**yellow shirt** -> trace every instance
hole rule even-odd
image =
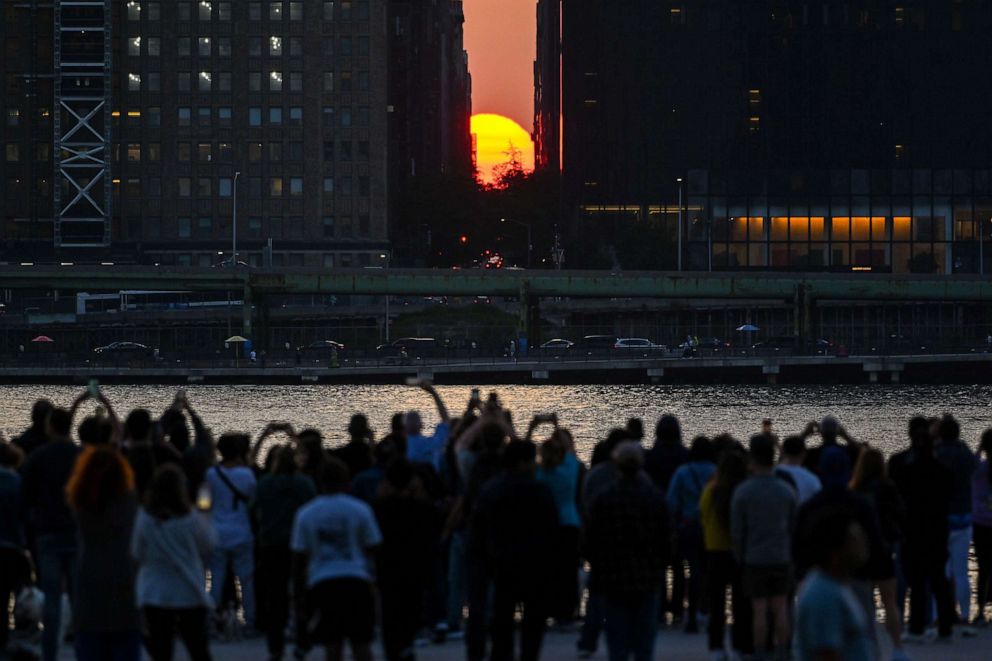
[[[713,482],[705,486],[699,502],[704,538],[704,547],[706,551],[731,551],[730,530],[719,519],[713,497]]]

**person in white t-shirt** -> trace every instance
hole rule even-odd
[[[440,420],[433,435],[427,436],[423,434],[423,425],[421,415],[416,411],[410,411],[404,417],[404,428],[407,444],[407,459],[414,463],[430,463],[436,470],[440,470],[442,460],[450,432],[450,417],[446,407],[433,385],[429,381],[423,380],[417,384],[434,399]]]
[[[791,478],[790,482],[795,486],[800,506],[805,503],[822,489],[821,481],[814,473],[803,466],[806,454],[805,442],[801,436],[788,436],[782,446],[781,463],[776,467],[776,471]]]
[[[309,643],[326,645],[328,661],[342,659],[344,641],[349,640],[355,661],[371,661],[375,619],[375,604],[372,573],[369,564],[369,553],[383,541],[372,509],[366,503],[343,492],[349,481],[349,470],[339,459],[329,458],[323,473],[322,494],[300,509],[295,516],[291,539],[295,595],[306,595],[306,599],[297,601],[297,616],[311,623]]]
[[[205,475],[212,497],[212,519],[219,537],[210,562],[211,582],[211,596],[218,611],[222,612],[226,606],[222,599],[229,565],[241,588],[241,598],[247,626],[252,629],[255,623],[254,552],[254,540],[251,524],[249,505],[255,493],[256,479],[251,469],[247,467],[246,460],[250,447],[250,440],[245,434],[229,433],[221,436],[217,444],[222,460],[220,464],[209,469]]]

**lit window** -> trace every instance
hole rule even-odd
[[[684,23],[684,17],[682,8],[674,7],[670,9],[670,23],[673,25],[680,25]]]
[[[294,177],[290,179],[290,196],[295,197],[301,197],[303,194],[303,179],[298,177]]]
[[[141,162],[141,145],[137,143],[130,143],[127,147],[127,158],[128,162]]]
[[[748,98],[749,104],[753,107],[761,104],[761,91],[758,89],[750,89],[748,92]]]
[[[142,37],[139,36],[128,39],[128,54],[132,56],[139,56],[141,53],[141,38]]]
[[[201,37],[197,39],[198,47],[198,53],[200,56],[209,57],[211,54],[211,41],[209,37]]]
[[[212,3],[206,0],[201,0],[199,3],[198,12],[199,20],[204,21],[210,21],[212,17]]]
[[[281,197],[283,194],[283,182],[281,178],[277,177],[270,178],[269,192],[271,197]]]
[[[136,21],[140,20],[141,14],[141,7],[140,3],[135,0],[130,0],[127,4],[127,17],[129,21]]]
[[[198,87],[200,91],[211,91],[211,74],[208,72],[200,72],[198,77],[199,83]]]
[[[140,74],[134,73],[128,73],[128,89],[131,91],[140,91],[141,87],[141,79]]]
[[[761,118],[758,116],[750,116],[748,122],[749,132],[754,133],[758,132],[760,130]]]
[[[897,144],[894,148],[894,155],[896,160],[902,160],[905,155],[905,146],[901,144]]]
[[[231,178],[223,177],[218,180],[218,193],[219,197],[226,198],[232,197],[233,183]]]
[[[282,46],[282,38],[278,36],[271,36],[269,39],[269,54],[272,56],[281,56],[283,51]]]
[[[283,2],[269,2],[269,19],[274,21],[282,19],[283,8],[282,7]]]
[[[271,71],[269,77],[269,91],[282,91],[282,84],[283,80],[282,73],[277,71]]]

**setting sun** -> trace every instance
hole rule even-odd
[[[494,168],[506,164],[515,158],[519,161],[523,169],[528,172],[533,170],[534,164],[533,142],[529,133],[513,120],[497,114],[476,114],[471,119],[471,131],[475,140],[477,167],[480,180],[488,184],[494,183],[495,177]]]

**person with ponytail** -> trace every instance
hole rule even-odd
[[[973,477],[972,499],[973,503],[973,540],[978,569],[976,593],[977,611],[975,623],[981,625],[986,624],[985,607],[992,597],[992,428],[985,431],[982,435],[978,452],[978,456],[981,462]]]

